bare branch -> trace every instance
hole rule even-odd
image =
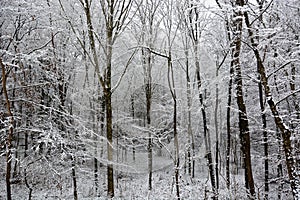
[[[112,93],[115,91],[120,84],[128,68],[131,63],[134,56],[138,49],[139,48],[135,48],[134,52],[132,53],[125,66],[125,70],[124,68],[123,72],[119,78],[118,82],[117,83],[112,89],[112,91],[111,89]]]
[[[32,50],[31,51],[27,53],[29,55],[36,51],[44,48],[49,44],[51,43],[54,37],[59,33],[61,32],[57,32],[52,36],[53,38],[52,38],[46,43],[40,47],[37,48]]]
[[[290,61],[282,65],[277,69],[268,75],[267,78],[268,79],[273,75],[283,68],[295,60],[291,60],[293,61]]]
[[[291,96],[295,95],[295,94],[300,92],[300,89],[299,89],[295,91],[286,96],[277,102],[275,103],[275,107],[276,106],[281,103],[281,102],[285,100]]]

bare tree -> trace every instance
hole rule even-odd
[[[218,199],[218,193],[216,184],[216,180],[214,167],[212,154],[211,147],[211,143],[210,134],[208,128],[208,122],[207,115],[204,102],[203,87],[201,78],[200,65],[200,41],[203,32],[208,23],[208,21],[201,20],[201,16],[198,3],[188,1],[188,22],[190,37],[192,41],[194,54],[194,60],[196,69],[195,74],[197,82],[197,87],[199,95],[198,97],[199,99],[202,117],[203,125],[203,131],[205,143],[205,147],[207,163],[209,170],[211,184],[213,192],[213,199]]]

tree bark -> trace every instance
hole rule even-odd
[[[263,125],[262,124],[263,133],[263,137],[264,157],[264,171],[265,175],[264,179],[264,187],[265,191],[264,195],[264,199],[268,199],[269,187],[269,171],[268,152],[268,131],[266,130],[267,126],[267,120],[265,112],[264,98],[262,84],[260,76],[258,76],[258,80],[259,80],[258,84],[259,94],[259,100],[261,112],[261,116]],[[259,3],[259,9],[260,11],[259,16],[260,14],[259,20],[260,24],[263,24],[263,5],[264,1],[261,1],[257,0],[258,5]],[[257,71],[259,74],[259,63],[257,63]],[[259,36],[256,36],[257,40],[259,40]],[[260,27],[257,28],[260,29]]]
[[[72,162],[71,160],[72,164],[72,174],[73,188],[73,192],[74,200],[78,200],[77,184],[77,179],[76,175],[75,162],[76,162],[75,157],[76,156],[72,155]]]
[[[187,46],[185,50],[186,64],[186,78],[187,84],[186,82],[187,92],[187,100],[188,118],[188,128],[187,126],[188,132],[188,141],[189,145],[188,150],[188,172],[191,177],[194,178],[195,174],[194,168],[195,166],[195,158],[194,160],[195,155],[195,151],[194,138],[192,128],[191,110],[192,104],[191,83],[191,82],[189,74],[189,68],[188,51]]]
[[[226,121],[227,139],[226,158],[226,184],[228,189],[230,189],[230,182],[231,184],[230,177],[230,160],[231,142],[231,110],[232,92],[233,78],[234,74],[234,70],[232,62],[231,61],[230,68],[230,77],[228,87],[227,107],[226,112]]]
[[[11,107],[10,102],[8,95],[6,82],[7,76],[5,68],[5,66],[3,63],[2,59],[0,57],[0,63],[2,70],[2,84],[4,97],[6,101],[6,105],[9,119],[9,126],[8,133],[6,139],[6,186],[7,196],[7,200],[12,200],[11,187],[11,183],[10,181],[11,175],[12,153],[12,145],[14,126],[14,119],[13,115],[11,111]]]
[[[244,163],[245,173],[245,180],[246,188],[250,190],[250,195],[248,195],[248,198],[255,199],[255,189],[253,176],[252,172],[251,155],[250,149],[251,147],[250,140],[249,125],[246,107],[244,100],[243,93],[243,83],[241,67],[240,60],[240,56],[242,36],[243,13],[239,7],[243,6],[243,0],[237,0],[236,3],[237,9],[234,13],[233,20],[233,28],[235,32],[234,34],[235,36],[233,39],[234,52],[233,53],[233,65],[235,69],[236,75],[235,79],[236,81],[236,89],[237,101],[239,112],[239,123],[240,135],[242,155]]]
[[[214,114],[215,130],[216,137],[215,152],[215,165],[216,183],[216,188],[218,192],[219,186],[219,135],[218,116],[219,98],[219,87],[217,82],[216,87],[216,91],[215,108]],[[217,64],[216,74],[216,78],[218,78],[219,66],[219,64]]]
[[[175,176],[176,194],[177,200],[180,200],[180,196],[179,179],[179,155],[179,145],[177,129],[177,100],[175,86],[173,69],[172,62],[171,51],[169,48],[168,63],[168,80],[170,91],[172,95],[173,101],[173,127],[175,155],[174,161],[175,169]]]
[[[218,199],[216,183],[214,168],[213,160],[212,158],[211,143],[210,134],[208,130],[206,113],[205,108],[203,94],[201,90],[201,84],[200,69],[200,65],[198,47],[198,40],[196,40],[194,45],[195,59],[196,70],[197,86],[199,94],[198,98],[199,98],[201,110],[202,117],[203,123],[203,127],[206,153],[205,157],[206,157],[209,170],[210,177],[212,189],[213,191],[213,199]]]

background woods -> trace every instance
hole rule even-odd
[[[0,104],[0,182],[0,199],[100,199],[104,198],[141,199],[300,199],[300,107],[299,103],[300,3],[295,0],[258,0],[254,1],[234,0],[216,0],[212,1],[188,0],[181,1],[173,0],[164,1],[152,0],[41,0],[21,0],[11,1],[1,0],[0,5],[0,65],[1,69]]]

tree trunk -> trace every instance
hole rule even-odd
[[[234,12],[233,28],[235,32],[235,36],[233,39],[234,50],[233,55],[233,65],[235,69],[236,75],[236,89],[237,101],[239,112],[239,127],[240,131],[241,149],[242,151],[245,170],[245,180],[246,188],[250,190],[250,195],[248,195],[248,198],[255,199],[255,189],[253,176],[252,171],[251,157],[250,146],[250,140],[249,125],[246,108],[243,95],[243,87],[242,74],[240,62],[240,56],[242,36],[242,31],[243,17],[242,19],[243,14],[241,10],[237,7],[238,10]],[[237,6],[243,6],[243,0],[236,0]]]
[[[268,199],[269,187],[269,172],[268,153],[268,133],[266,129],[267,127],[267,121],[265,111],[264,101],[263,94],[262,86],[261,81],[258,83],[259,91],[259,96],[261,112],[261,116],[263,124],[263,137],[264,155],[264,166],[265,178],[264,182],[265,186],[265,190],[264,199]],[[260,78],[259,80],[261,80]]]
[[[106,125],[107,131],[106,129],[107,139],[107,154],[108,158],[107,173],[108,195],[108,197],[112,198],[114,195],[114,187],[113,168],[113,149],[112,144],[113,146],[112,129],[112,110],[111,99],[111,95],[110,86],[109,88],[105,90],[105,94],[106,110]]]
[[[73,188],[73,192],[74,200],[78,200],[77,184],[76,171],[75,166],[76,168],[75,164],[76,160],[75,162],[75,157],[76,156],[72,155],[72,162],[71,160],[72,164],[72,174]]]
[[[214,166],[212,159],[211,145],[210,134],[208,130],[206,114],[203,94],[201,88],[200,66],[199,43],[201,36],[201,32],[204,31],[200,28],[204,25],[200,25],[201,20],[200,17],[199,11],[196,6],[192,3],[188,4],[190,10],[189,13],[188,17],[190,29],[190,36],[192,40],[193,44],[194,55],[196,71],[195,73],[197,82],[197,87],[199,94],[198,98],[199,98],[202,117],[203,122],[204,136],[206,153],[205,157],[206,157],[209,170],[209,171],[213,193],[213,199],[217,199],[218,197],[218,192],[217,190],[215,177]]]
[[[105,101],[106,113],[106,126],[107,148],[107,156],[108,160],[107,171],[107,194],[109,198],[114,198],[114,189],[113,166],[113,151],[112,144],[113,146],[112,127],[112,106],[111,97],[112,93],[111,88],[111,79],[112,57],[112,52],[114,40],[113,37],[113,33],[115,28],[114,23],[114,1],[108,1],[106,5],[103,1],[100,5],[108,7],[102,7],[102,10],[108,10],[103,13],[106,18],[106,50],[105,55],[106,53],[106,65],[104,79],[100,73],[100,68],[96,48],[94,36],[94,31],[92,23],[91,15],[90,10],[90,2],[87,0],[85,0],[85,3],[81,2],[84,6],[87,21],[89,40],[93,57],[94,65],[96,73],[98,80],[101,85],[103,89]]]
[[[113,146],[112,127],[112,104],[111,99],[112,101],[111,94],[112,96],[111,89],[111,73],[112,61],[113,33],[113,16],[114,10],[113,1],[109,6],[109,14],[107,28],[106,32],[107,36],[107,54],[105,82],[105,86],[104,91],[106,106],[106,117],[107,139],[108,140],[107,145],[108,162],[107,171],[108,192],[108,196],[111,198],[114,197],[114,188],[113,167],[113,151],[112,144]]]
[[[194,157],[195,157],[194,153],[195,154],[194,148],[195,148],[194,142],[194,138],[192,130],[192,122],[191,113],[192,101],[191,86],[191,82],[189,72],[189,58],[188,45],[186,41],[185,47],[185,54],[186,64],[185,62],[186,70],[186,79],[187,83],[186,84],[187,94],[187,98],[188,120],[187,130],[188,132],[188,150],[187,154],[188,164],[188,172],[191,177],[194,178],[195,174],[194,170],[195,162]],[[187,41],[188,39],[185,40]]]
[[[152,93],[152,83],[151,70],[152,66],[151,62],[151,54],[150,50],[148,50],[142,49],[143,62],[144,68],[145,77],[144,78],[145,85],[146,105],[146,125],[148,133],[148,144],[147,148],[148,152],[148,191],[152,190],[152,171],[153,165],[152,140],[152,134],[150,129],[151,123],[151,113]]]
[[[105,109],[106,111],[105,103],[105,99],[103,95],[101,98],[100,96],[100,104],[101,108],[100,117],[100,126],[101,136],[104,137],[105,135],[105,129],[104,131],[105,125]],[[103,158],[104,151],[104,147],[103,147],[104,145],[101,145],[100,148],[100,158]],[[99,164],[99,167],[103,167],[103,163],[101,161]],[[104,141],[101,137],[100,142],[100,144],[103,144],[103,140]]]
[[[261,116],[263,125],[262,126],[263,132],[263,136],[264,156],[264,170],[265,174],[264,181],[264,187],[265,191],[264,195],[264,199],[268,199],[269,187],[269,172],[268,153],[268,133],[266,129],[267,127],[267,121],[265,111],[264,98],[262,84],[260,76],[258,76],[259,84],[258,82],[259,95],[259,99],[261,112]],[[257,0],[257,1],[259,5],[260,15],[259,20],[260,24],[263,24],[263,5],[264,1],[261,1]],[[257,63],[257,71],[259,74],[259,63]],[[257,40],[259,40],[259,36],[256,36]],[[260,27],[257,28],[260,29]]]
[[[268,133],[266,129],[267,127],[267,121],[265,111],[264,101],[262,85],[261,80],[259,75],[258,79],[259,78],[258,80],[260,80],[258,84],[259,92],[259,99],[261,112],[261,116],[263,125],[262,130],[263,128],[263,137],[264,155],[264,166],[265,178],[264,182],[265,186],[265,190],[264,199],[268,199],[269,185],[269,173],[268,154]]]
[[[97,145],[99,141],[97,135],[95,135],[94,138],[94,146],[95,144],[94,151],[94,179],[95,191],[95,195],[98,196],[99,185],[98,174],[98,161],[97,157],[98,151],[98,145]],[[94,112],[95,108],[94,103],[91,102],[91,99],[90,101],[90,106],[92,111],[91,111],[93,127],[93,129],[98,135],[98,125],[96,129],[96,124],[97,124],[96,120],[98,120]]]
[[[11,200],[12,199],[11,188],[11,181],[10,183],[11,174],[12,154],[12,144],[13,136],[14,120],[13,115],[11,111],[10,101],[8,95],[7,89],[6,86],[6,82],[7,76],[4,64],[3,63],[1,57],[0,59],[0,63],[2,70],[2,84],[4,97],[6,101],[6,105],[9,119],[9,127],[7,136],[6,141],[6,184],[7,196],[7,200]]]
[[[282,158],[281,153],[282,155],[282,150],[280,146],[282,146],[282,138],[280,133],[277,127],[276,130],[276,138],[278,142],[278,148],[279,146],[278,151],[277,160],[279,161],[277,167],[277,176],[278,180],[280,180],[277,193],[277,196],[279,200],[281,199],[281,195],[283,188],[283,173]]]
[[[226,117],[227,139],[226,158],[226,184],[228,189],[230,189],[230,182],[231,184],[230,177],[230,160],[231,142],[231,108],[232,94],[232,90],[234,71],[233,64],[231,61],[230,68],[230,78],[228,86],[228,95],[227,102]]]
[[[135,113],[134,104],[134,96],[132,95],[130,100],[131,102],[131,116],[134,121],[135,117],[134,111]],[[136,158],[135,154],[135,150],[136,152],[135,147],[135,138],[132,143],[133,147],[132,148],[132,156],[134,164],[135,162],[135,156]]]
[[[215,108],[214,116],[215,128],[216,139],[215,150],[215,165],[216,183],[216,189],[218,192],[219,186],[219,137],[218,116],[219,98],[219,87],[217,83],[216,86],[216,91]],[[216,74],[216,78],[218,78],[219,64],[217,64]]]
[[[212,189],[213,191],[213,199],[218,199],[216,183],[214,168],[214,166],[212,158],[211,143],[210,134],[208,130],[206,114],[203,96],[201,89],[201,85],[200,66],[198,45],[198,40],[196,40],[194,45],[195,59],[196,70],[197,86],[199,94],[199,98],[202,116],[203,123],[204,135],[206,153],[205,157],[206,157],[209,170],[210,177]]]
[[[175,86],[173,69],[172,62],[171,54],[171,50],[169,48],[168,63],[168,82],[171,94],[172,94],[173,102],[173,124],[174,140],[175,156],[174,160],[175,170],[175,178],[176,192],[177,200],[180,200],[180,196],[179,179],[179,144],[177,130],[177,100]]]
[[[231,111],[232,93],[232,89],[234,72],[233,59],[233,49],[232,47],[230,53],[231,55],[230,70],[228,88],[227,106],[226,111],[226,122],[227,138],[226,157],[226,185],[228,190],[230,190],[230,182],[231,184],[230,177],[230,161],[231,141]],[[231,33],[230,35],[231,30],[229,22],[227,17],[225,17],[225,24],[227,39],[230,44],[230,47],[234,46],[231,40]],[[221,5],[218,0],[216,0],[216,2],[219,8],[222,9],[223,9]]]

